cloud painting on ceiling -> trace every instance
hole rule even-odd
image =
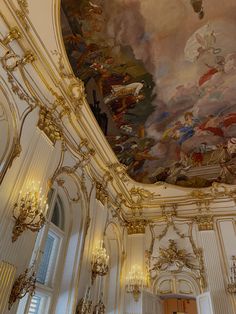
[[[160,181],[187,187],[201,187],[210,186],[214,181],[232,184],[236,182],[236,10],[236,2],[232,0],[223,1],[209,0],[116,0],[112,1],[106,0],[63,0],[61,17],[63,36],[67,53],[75,74],[84,81],[90,106],[99,124],[120,162],[127,166],[127,172],[134,180],[145,183],[154,183]]]

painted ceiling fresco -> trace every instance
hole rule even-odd
[[[126,165],[128,173],[134,180],[146,183],[154,183],[160,181],[187,187],[203,187],[211,185],[213,181],[236,184],[236,0],[219,1],[215,0],[93,0],[62,0],[62,30],[67,54],[75,74],[84,81],[92,111],[120,162]]]

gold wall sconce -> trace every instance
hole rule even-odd
[[[146,278],[144,274],[141,270],[141,267],[135,264],[135,265],[132,266],[131,270],[128,274],[128,275],[126,279],[126,292],[128,293],[132,293],[135,301],[138,302],[140,295],[142,291],[143,287],[145,287],[147,282]]]
[[[19,299],[21,299],[28,293],[32,296],[33,296],[35,291],[36,285],[35,287],[36,282],[36,278],[35,274],[33,267],[29,269],[27,268],[24,273],[20,274],[16,280],[15,281],[12,288],[10,296],[8,302],[8,309],[10,310],[13,304]]]
[[[105,306],[103,302],[103,292],[100,297],[99,301],[95,306],[93,312],[93,314],[105,314]]]
[[[76,314],[87,314],[91,313],[92,307],[92,302],[90,292],[91,292],[91,288],[89,286],[86,290],[85,296],[82,298],[80,300],[77,306],[76,310]]]
[[[18,199],[13,208],[13,216],[15,223],[12,233],[12,242],[15,242],[22,233],[27,229],[32,230],[30,231],[37,232],[42,228],[45,223],[46,219],[45,217],[47,212],[48,206],[46,201],[46,197],[42,193],[42,189],[37,188],[33,181],[31,187],[27,189],[24,193],[21,190]]]
[[[228,285],[227,290],[230,293],[236,293],[236,256],[232,256],[231,258],[230,275],[230,281]]]
[[[91,276],[92,284],[93,284],[95,279],[97,275],[102,276],[106,275],[108,273],[109,267],[109,257],[106,251],[103,241],[100,241],[99,245],[96,247],[92,253],[91,267],[92,273],[92,278]]]

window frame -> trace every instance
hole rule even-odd
[[[39,232],[36,239],[34,249],[31,260],[31,266],[35,261],[35,268],[37,273],[41,262],[48,234],[53,234],[53,237],[57,238],[58,241],[56,249],[57,253],[53,262],[53,267],[54,270],[52,275],[48,282],[49,283],[42,284],[36,281],[36,287],[34,296],[38,296],[41,298],[45,298],[45,303],[43,307],[38,314],[49,314],[59,292],[60,284],[62,277],[62,272],[59,271],[63,268],[65,262],[65,258],[63,258],[64,253],[66,249],[66,243],[65,230],[62,230],[51,221],[53,213],[57,201],[59,203],[60,211],[59,225],[61,225],[63,229],[65,229],[66,224],[65,219],[65,208],[63,202],[56,188],[51,190],[49,197],[49,207],[46,220],[47,221],[43,228]],[[20,301],[17,311],[17,314],[29,314],[29,311],[32,297],[25,295],[27,296]],[[52,266],[51,262],[49,260],[49,267]]]

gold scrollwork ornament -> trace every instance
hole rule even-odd
[[[13,29],[12,27],[6,37],[2,40],[2,42],[5,46],[12,42],[13,41],[18,39],[21,38],[21,34],[18,29],[17,27],[13,27]]]

